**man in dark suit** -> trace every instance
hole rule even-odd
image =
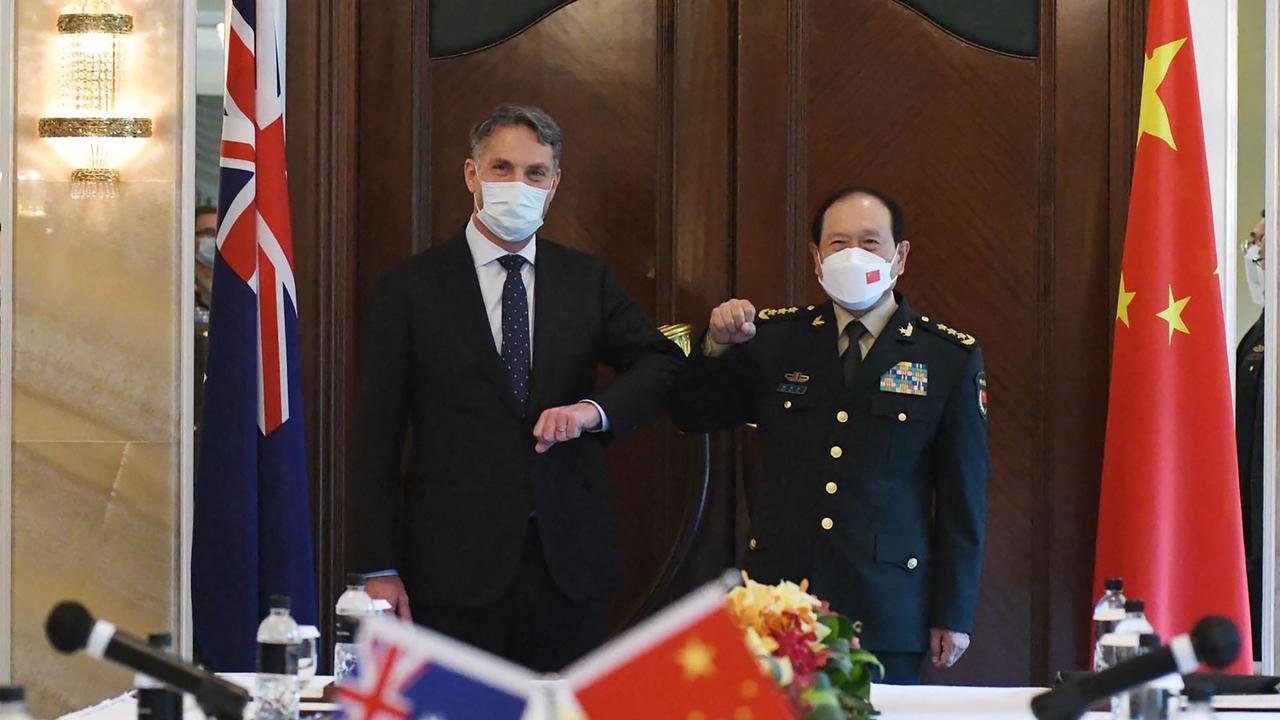
[[[951,666],[966,649],[978,594],[989,464],[986,437],[986,383],[981,352],[973,337],[914,311],[892,287],[904,270],[909,249],[900,208],[885,194],[866,188],[848,188],[833,195],[815,215],[811,248],[818,278],[833,302],[814,307],[757,310],[748,300],[730,300],[712,311],[708,331],[691,359],[676,397],[675,420],[687,432],[705,432],[749,422],[758,425],[764,475],[754,506],[744,569],[759,582],[809,579],[812,593],[830,602],[833,609],[863,623],[862,645],[885,662],[887,683],[917,683],[926,650],[937,667]]]
[[[600,643],[607,635],[604,599],[620,581],[617,542],[604,467],[604,444],[628,434],[659,413],[684,360],[679,348],[660,334],[603,261],[535,235],[559,185],[561,134],[553,119],[537,108],[504,104],[474,127],[463,175],[475,201],[471,220],[449,241],[416,255],[384,275],[372,296],[362,342],[353,485],[355,568],[369,573],[369,594],[391,601],[400,615],[538,670],[554,672]],[[617,380],[603,390],[595,387],[600,363],[618,370]],[[403,488],[400,473],[406,428],[411,440]]]
[[[1238,344],[1236,356],[1236,430],[1239,478],[1246,553],[1246,568],[1251,611],[1254,661],[1261,660],[1261,600],[1263,505],[1263,453],[1264,401],[1263,366],[1265,353],[1264,340],[1264,315],[1260,315]],[[1244,244],[1245,275],[1251,297],[1256,305],[1263,305],[1265,294],[1263,276],[1265,219],[1259,219]]]

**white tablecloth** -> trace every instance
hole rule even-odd
[[[881,720],[943,720],[948,719],[1035,720],[1029,710],[1030,699],[1045,690],[1041,688],[984,688],[937,686],[891,686],[873,685],[872,701],[882,713]],[[66,716],[64,720],[136,720],[136,706],[131,696],[125,695]],[[1225,720],[1277,720],[1280,716],[1272,713],[1219,712],[1217,716]],[[203,716],[188,695],[183,720],[203,720]],[[246,686],[251,686],[253,675],[241,675],[228,678]],[[1089,713],[1087,720],[1109,720],[1109,713]],[[313,684],[318,687],[328,682],[330,678],[316,678]]]

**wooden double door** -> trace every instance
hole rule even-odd
[[[501,18],[503,3],[414,0],[354,3],[337,0],[295,0],[289,4],[289,156],[306,366],[306,402],[323,598],[337,595],[346,553],[352,394],[360,314],[374,280],[392,264],[447,237],[465,222],[472,203],[461,177],[471,123],[503,100],[540,104],[564,129],[563,178],[545,235],[605,258],[656,322],[705,325],[710,308],[728,297],[747,297],[763,308],[820,300],[806,246],[814,207],[832,190],[850,183],[877,186],[898,198],[906,210],[912,262],[900,286],[916,306],[979,338],[987,359],[993,468],[980,607],[970,654],[942,682],[1014,685],[1046,682],[1053,671],[1082,665],[1086,656],[1093,540],[1104,421],[1112,303],[1129,170],[1140,66],[1142,3],[1099,0],[1011,0],[983,26],[956,24],[927,0],[589,0],[523,4],[526,18]],[[747,429],[706,438],[684,437],[663,420],[610,451],[610,469],[624,552],[627,591],[614,609],[620,625],[737,563],[760,465]],[[1019,12],[1031,14],[1030,29],[1001,26]],[[487,37],[475,25],[513,25]]]

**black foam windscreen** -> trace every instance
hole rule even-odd
[[[94,619],[82,604],[72,601],[64,601],[55,606],[49,615],[46,624],[46,634],[53,647],[63,653],[72,653],[84,648],[95,623]]]
[[[1189,634],[1198,659],[1204,664],[1217,669],[1223,668],[1233,663],[1240,653],[1241,641],[1238,629],[1232,621],[1222,616],[1207,616],[1198,622]]]

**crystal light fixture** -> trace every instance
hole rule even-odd
[[[112,0],[74,0],[58,18],[58,31],[62,43],[61,106],[59,115],[39,119],[39,133],[42,138],[65,138],[77,145],[75,155],[79,165],[71,174],[73,198],[114,198],[120,175],[114,164],[118,144],[133,138],[148,138],[152,132],[152,119],[118,113],[117,103],[123,38],[133,31],[133,17],[118,10]]]

